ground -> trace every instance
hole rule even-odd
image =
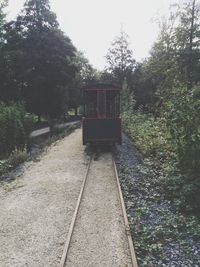
[[[24,168],[24,173],[10,182],[6,181],[1,182],[0,191],[0,245],[1,249],[0,258],[0,267],[6,267],[33,266],[37,267],[44,266],[58,266],[62,253],[63,245],[65,241],[71,218],[73,214],[83,177],[87,167],[88,158],[81,143],[80,132],[80,128],[71,135],[51,146],[45,155],[43,155],[40,161],[36,162],[27,163]]]
[[[134,146],[130,139],[124,135],[122,146],[117,146],[115,152],[115,156],[118,168],[120,180],[130,222],[132,230],[132,234],[138,261],[140,267],[200,267],[200,242],[199,235],[193,231],[193,225],[194,223],[192,219],[178,212],[172,201],[170,201],[162,191],[162,186],[158,178],[152,170],[144,164],[144,159]]]
[[[55,267],[59,265],[67,235],[78,197],[82,182],[85,176],[89,158],[81,139],[81,129],[78,129],[67,137],[55,143],[41,156],[40,160],[26,163],[23,167],[23,172],[19,170],[13,173],[13,179],[2,180],[0,184],[0,249],[0,267],[19,267],[26,266],[37,267],[50,266]],[[74,266],[78,267],[87,266],[95,267],[98,266],[102,267],[102,261],[105,267],[126,267],[131,266],[128,248],[128,242],[126,238],[121,208],[117,191],[117,185],[112,172],[112,161],[111,154],[109,153],[100,157],[93,163],[94,167],[91,171],[86,187],[78,216],[66,266],[70,267]]]

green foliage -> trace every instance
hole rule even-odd
[[[15,168],[20,164],[25,162],[29,157],[29,155],[26,149],[19,149],[15,148],[14,152],[13,150],[12,152],[7,159],[3,160],[0,160],[0,177],[5,174],[7,173],[14,168]]]
[[[77,108],[82,102],[82,89],[85,84],[94,83],[98,81],[99,79],[98,71],[92,66],[82,52],[78,52],[77,51],[76,56],[74,59],[74,63],[76,67],[77,71],[75,76],[70,86],[68,94],[68,107],[77,109]]]
[[[54,118],[63,115],[66,109],[67,102],[69,102],[68,95],[69,89],[77,71],[74,61],[76,54],[76,50],[71,41],[60,29],[55,14],[51,11],[49,1],[45,0],[40,1],[36,0],[27,0],[22,11],[15,21],[11,21],[5,25],[5,37],[6,41],[3,47],[2,69],[0,68],[2,72],[1,92],[0,97],[4,102],[15,101],[25,101],[27,110],[38,115],[43,115],[47,117]]]
[[[5,16],[6,16],[4,12],[4,8],[7,6],[8,2],[8,0],[0,0],[0,43],[1,43],[3,35],[3,26],[5,22]]]
[[[198,204],[200,201],[200,119],[200,89],[199,85],[200,79],[200,66],[199,62],[200,54],[200,37],[199,33],[200,25],[199,15],[200,11],[200,6],[198,2],[194,0],[188,0],[187,2],[179,6],[175,4],[168,20],[163,20],[161,24],[161,30],[159,36],[152,49],[150,58],[137,67],[133,77],[133,88],[135,92],[137,103],[147,103],[146,98],[150,95],[152,107],[147,110],[153,111],[154,117],[134,112],[131,114],[126,107],[123,113],[123,122],[126,130],[133,140],[136,145],[144,155],[151,158],[155,164],[160,170],[158,175],[162,176],[163,186],[167,194],[174,199],[179,200],[181,208],[200,212]]]
[[[183,83],[187,86],[191,87],[194,85],[199,83],[200,79],[200,65],[199,61],[200,55],[200,36],[199,32],[200,26],[200,6],[198,1],[194,0],[188,0],[180,5],[173,5],[171,8],[169,17],[162,19],[160,23],[160,32],[158,37],[151,50],[150,57],[138,66],[137,66],[132,79],[133,83],[132,87],[135,93],[136,99],[139,104],[151,104],[152,111],[157,115],[162,107],[164,103],[173,92],[173,88],[179,83]]]
[[[160,261],[164,263],[167,258],[166,253],[166,248],[172,244],[177,244],[182,252],[195,264],[198,260],[193,253],[191,244],[186,237],[192,237],[195,239],[199,239],[200,235],[200,225],[197,218],[183,214],[178,211],[179,207],[178,203],[175,204],[165,200],[163,193],[164,179],[161,178],[163,173],[158,164],[153,163],[152,158],[144,161],[144,164],[137,166],[138,172],[142,174],[140,178],[136,180],[129,178],[130,174],[130,168],[125,165],[120,165],[119,170],[119,175],[123,191],[127,206],[127,210],[129,215],[129,221],[132,233],[138,262],[139,266],[147,267],[154,266],[155,261],[161,265]]]
[[[9,154],[16,148],[24,149],[29,143],[29,137],[32,127],[33,123],[33,119],[32,116],[28,115],[25,111],[22,105],[13,104],[8,106],[7,107],[4,103],[0,104],[0,156],[4,156]]]
[[[156,174],[162,185],[163,191],[167,197],[173,199],[178,204],[180,209],[195,212],[200,214],[199,204],[200,198],[200,190],[199,161],[200,157],[199,126],[199,97],[198,97],[199,88],[197,87],[192,90],[186,95],[188,89],[184,86],[177,96],[177,89],[175,99],[168,102],[165,112],[166,118],[157,118],[136,112],[131,115],[129,112],[123,112],[123,126],[126,133],[130,136],[134,143],[144,156],[150,159],[152,167],[156,170]]]
[[[129,88],[128,87],[126,82],[124,82],[121,92],[121,106],[120,108],[122,113],[126,112],[126,114],[132,114],[134,111],[136,103],[135,98],[133,92],[130,92]]]
[[[131,75],[135,66],[135,61],[132,54],[132,50],[129,48],[128,35],[123,31],[121,31],[120,36],[116,37],[116,38],[113,42],[106,56],[107,62],[108,67],[107,68],[108,72],[112,73],[115,80],[118,84],[121,88],[126,79],[129,85]]]
[[[7,172],[8,172],[11,167],[11,166],[8,161],[9,160],[0,160],[0,176],[6,173]]]
[[[136,112],[131,115],[127,112],[123,112],[123,126],[125,130],[132,139],[141,152],[146,156],[151,157],[155,157],[159,160],[166,158],[169,151],[170,146],[168,142],[170,138],[169,132],[167,130],[164,120],[158,119],[157,120],[151,116],[148,116],[139,112]]]
[[[167,126],[169,127],[178,156],[179,162],[179,167],[185,172],[198,173],[200,170],[200,116],[199,118],[200,110],[200,88],[199,86],[189,89],[185,86],[173,89],[173,93],[168,101],[167,101],[165,110],[164,115],[167,121]]]
[[[10,155],[8,160],[9,164],[13,168],[17,167],[18,165],[24,162],[29,158],[29,154],[28,154],[26,149],[18,149],[16,148]]]
[[[192,203],[192,204],[195,209],[199,209],[198,204],[200,200],[200,190],[199,192],[200,184],[200,116],[199,118],[200,110],[200,87],[196,86],[190,89],[185,86],[180,86],[173,89],[173,93],[170,98],[166,103],[165,108],[164,115],[167,121],[167,125],[170,130],[172,138],[173,145],[175,149],[177,156],[177,166],[182,173],[181,182],[177,176],[177,179],[173,179],[168,176],[168,182],[175,183],[176,187],[179,185],[179,194],[182,200],[185,198],[184,204]]]

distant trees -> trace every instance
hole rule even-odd
[[[82,90],[83,86],[89,83],[94,83],[99,81],[99,73],[89,62],[82,52],[78,51],[74,60],[74,63],[76,67],[77,71],[69,90],[68,95],[69,102],[68,103],[69,108],[73,108],[75,111],[75,115],[77,115],[77,111],[78,105],[79,107],[82,102]]]
[[[120,35],[116,37],[114,41],[112,42],[111,47],[108,51],[107,55],[106,56],[107,63],[107,67],[106,69],[108,73],[110,72],[115,80],[119,85],[121,88],[125,81],[129,84],[130,82],[132,73],[135,67],[135,59],[133,58],[133,54],[131,48],[130,50],[128,40],[128,36],[122,29]],[[105,73],[104,76],[105,78]]]
[[[200,78],[200,65],[199,61],[200,57],[200,21],[199,17],[200,7],[196,0],[189,0],[181,6],[176,5],[174,10],[172,9],[171,15],[168,21],[165,20],[162,24],[160,34],[158,39],[155,43],[151,52],[151,55],[148,61],[148,71],[157,79],[157,83],[155,85],[156,89],[161,89],[162,93],[167,94],[166,89],[170,94],[169,89],[178,83],[186,83],[191,86],[199,82]]]
[[[180,21],[179,25],[175,29],[175,40],[178,52],[177,58],[179,69],[181,76],[182,80],[190,85],[197,83],[200,79],[200,61],[199,63],[200,56],[200,19],[199,14],[200,16],[200,3],[195,0],[190,0],[185,3],[182,8],[180,7],[179,15]]]
[[[5,22],[5,16],[6,16],[4,12],[4,8],[7,6],[8,0],[1,0],[0,3],[0,41],[2,44],[3,34],[3,26]]]
[[[194,0],[189,0],[184,3],[185,4],[172,6],[171,13],[168,19],[162,19],[160,26],[160,32],[157,40],[154,44],[151,50],[150,57],[140,64],[137,64],[132,77],[132,87],[138,104],[140,104],[151,107],[151,111],[156,112],[163,106],[163,103],[169,99],[172,92],[172,88],[177,87],[181,84],[187,84],[188,88],[190,88],[194,85],[198,84],[200,80],[200,19],[199,15],[200,9],[200,5],[198,1]]]
[[[6,72],[5,69],[4,59],[3,50],[2,48],[4,44],[4,32],[3,32],[5,21],[5,16],[6,16],[4,12],[4,8],[7,4],[7,1],[0,1],[0,100],[5,97],[2,97],[2,96],[4,92],[4,77]]]

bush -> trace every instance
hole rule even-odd
[[[200,115],[200,87],[198,86],[191,88],[186,87],[188,86],[180,86],[173,89],[170,99],[166,103],[164,113],[167,123],[167,127],[169,128],[172,138],[173,145],[176,151],[177,157],[177,166],[181,173],[181,182],[178,176],[172,179],[172,177],[168,177],[168,184],[174,182],[177,188],[177,184],[180,185],[177,191],[176,191],[181,201],[182,208],[189,210],[192,209],[196,211],[200,212],[199,201],[200,203]]]
[[[22,150],[18,149],[15,149],[10,155],[8,161],[9,165],[13,167],[14,168],[18,166],[20,164],[26,161],[29,157],[28,153],[27,153],[26,149]]]
[[[6,160],[0,160],[0,176],[7,172],[8,172],[11,167],[9,164],[10,163]]]
[[[184,173],[198,174],[200,171],[200,108],[200,87],[196,87],[189,89],[183,86],[179,88],[175,88],[172,95],[170,99],[167,103],[164,115],[167,120],[167,125],[170,130],[173,139],[172,140],[177,152],[179,162],[179,166]]]
[[[1,102],[0,107],[0,157],[4,157],[9,155],[14,149],[21,149],[23,150],[29,143],[30,133],[32,129],[33,124],[33,120],[32,116],[26,113],[24,108],[23,105],[15,104],[11,104],[7,106]]]
[[[153,117],[137,112],[131,115],[128,113],[124,112],[122,116],[123,127],[127,134],[130,136],[134,143],[144,156],[150,157],[154,157],[154,159],[161,160],[165,159],[171,156],[171,153],[173,153],[172,148],[170,144],[170,135],[166,127],[165,120],[160,119],[155,120]]]

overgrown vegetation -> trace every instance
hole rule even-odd
[[[134,242],[139,266],[149,267],[150,266],[171,266],[171,261],[174,261],[173,256],[178,249],[181,260],[178,266],[182,266],[182,262],[187,262],[187,266],[198,266],[199,262],[198,248],[200,237],[200,227],[198,215],[200,215],[199,202],[199,151],[200,147],[199,140],[199,118],[194,111],[195,106],[198,111],[199,100],[196,96],[199,91],[198,87],[191,88],[190,94],[186,95],[187,88],[183,87],[179,91],[179,97],[172,96],[166,106],[162,116],[156,118],[151,114],[146,114],[140,110],[132,111],[122,103],[123,109],[122,117],[124,130],[142,154],[144,158],[144,164],[141,164],[138,171],[143,175],[138,180],[130,179],[132,169],[125,166],[120,166],[120,177],[125,195]],[[129,97],[129,102],[131,106],[135,104],[133,97],[126,89],[122,93],[122,99]]]
[[[14,104],[6,105],[2,103],[0,105],[0,141],[1,139],[0,146],[0,157],[4,157],[9,155],[13,150],[18,149],[24,150],[29,144],[29,139],[30,133],[32,129],[33,123],[33,118],[31,115],[27,114],[23,106],[18,104]]]
[[[181,5],[174,5],[169,18],[161,22],[160,34],[152,49],[150,57],[142,63],[137,64],[129,77],[124,76],[125,85],[122,91],[122,110],[123,128],[140,151],[144,158],[144,164],[140,170],[144,177],[131,182],[128,177],[131,176],[132,167],[121,166],[120,173],[127,203],[130,219],[139,265],[144,266],[171,266],[174,254],[181,253],[181,259],[177,266],[193,266],[199,266],[199,252],[200,229],[199,223],[200,209],[200,118],[200,89],[199,85],[200,79],[199,65],[200,51],[200,38],[199,34],[200,24],[199,16],[200,8],[199,0],[189,0]]]
[[[129,215],[129,221],[131,228],[139,266],[143,267],[156,266],[171,266],[175,263],[179,266],[198,266],[199,260],[198,247],[199,249],[200,227],[198,220],[193,216],[186,216],[178,211],[176,204],[166,199],[166,195],[163,194],[163,187],[160,170],[151,160],[147,159],[143,162],[145,163],[133,167],[125,162],[119,166],[119,174],[123,191],[127,206],[127,210]]]
[[[168,117],[159,118],[155,118],[151,115],[135,111],[132,115],[128,112],[123,112],[123,126],[125,131],[131,138],[134,143],[144,156],[152,162],[152,166],[157,170],[158,179],[162,186],[163,193],[168,197],[172,198],[179,203],[179,209],[189,212],[192,211],[197,215],[200,211],[198,204],[200,200],[199,195],[200,182],[199,171],[199,156],[198,156],[200,147],[198,129],[198,123],[193,125],[194,122],[191,118],[187,108],[187,114],[175,112],[171,108],[171,113],[168,112]],[[179,106],[184,109],[183,103]],[[194,117],[198,121],[199,118]],[[175,109],[178,109],[177,104]],[[181,117],[177,119],[178,115]]]

